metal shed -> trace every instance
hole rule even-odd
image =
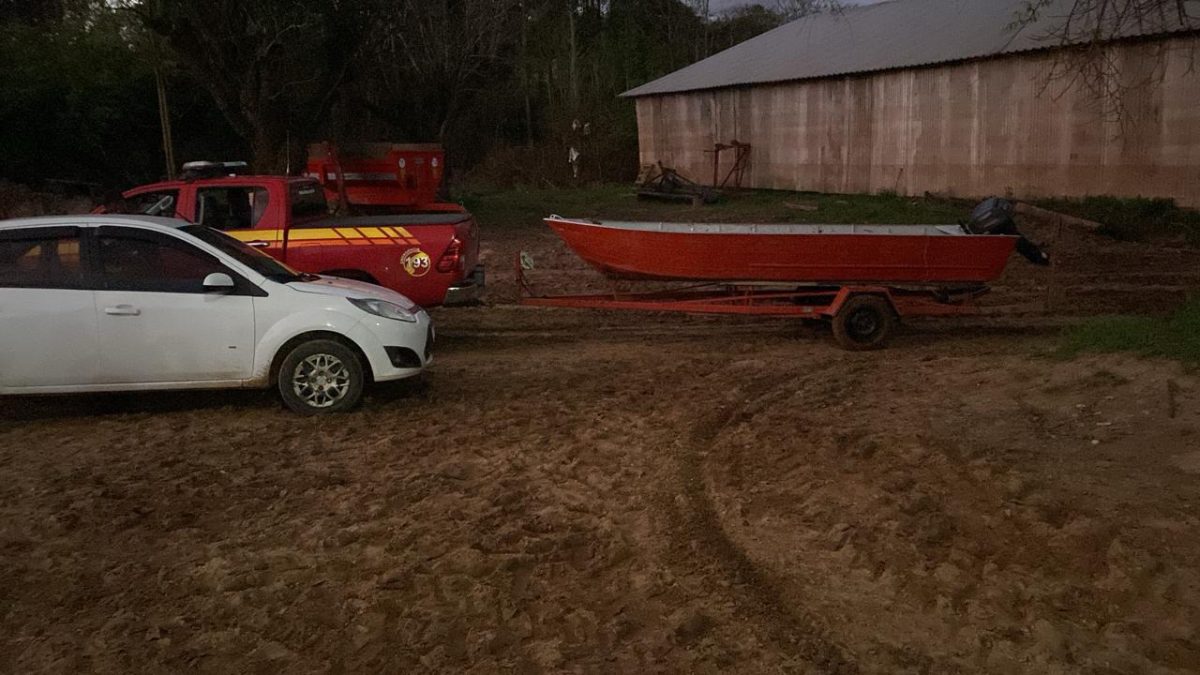
[[[661,161],[697,178],[711,174],[713,144],[738,140],[754,147],[743,183],[753,187],[834,192],[938,193],[957,197],[1007,193],[1017,197],[1107,195],[1171,197],[1183,205],[1200,206],[1200,31],[1191,18],[1170,12],[1103,27],[1112,39],[1101,47],[1104,57],[1117,64],[1124,80],[1103,96],[1053,73],[1071,49],[1062,47],[1061,35],[1083,43],[1098,26],[1092,20],[1061,29],[1071,0],[1055,0],[1031,22],[1016,25],[1025,0],[893,0],[884,3],[802,18],[623,94],[636,100],[642,162]]]

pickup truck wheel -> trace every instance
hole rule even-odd
[[[361,399],[365,380],[363,367],[356,354],[348,347],[332,340],[313,340],[297,345],[285,358],[278,374],[278,388],[284,403],[297,414],[308,415],[342,412],[353,408]]]
[[[838,344],[847,350],[858,351],[880,349],[885,346],[896,323],[896,316],[890,304],[883,297],[868,295],[860,295],[849,299],[832,320],[833,335]]]

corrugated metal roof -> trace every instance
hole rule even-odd
[[[1063,22],[1075,0],[1054,0],[1038,14],[1037,20],[1016,30],[1016,19],[1029,0],[892,0],[873,5],[847,8],[842,11],[804,17],[622,94],[633,97],[752,84],[790,81],[938,64],[1054,47],[1059,44]],[[1136,37],[1200,29],[1200,0],[1184,0],[1192,19],[1186,22],[1172,9],[1137,22],[1127,21],[1115,30],[1102,31],[1114,37]],[[1090,26],[1081,24],[1069,31],[1084,40]]]

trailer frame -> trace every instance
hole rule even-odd
[[[912,317],[950,317],[976,314],[980,310],[975,300],[991,291],[987,285],[941,286],[896,286],[875,282],[844,284],[799,281],[788,284],[741,281],[703,282],[663,289],[628,291],[615,286],[609,293],[554,295],[535,294],[525,272],[532,268],[532,262],[523,251],[516,259],[516,278],[520,292],[519,304],[527,306],[590,309],[786,317],[827,322],[831,325],[835,339],[844,348],[854,351],[883,348],[900,319]]]

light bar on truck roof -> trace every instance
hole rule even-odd
[[[243,161],[214,162],[210,161],[193,161],[182,164],[182,177],[186,180],[192,180],[202,178],[210,178],[243,175],[248,173],[248,164]]]

